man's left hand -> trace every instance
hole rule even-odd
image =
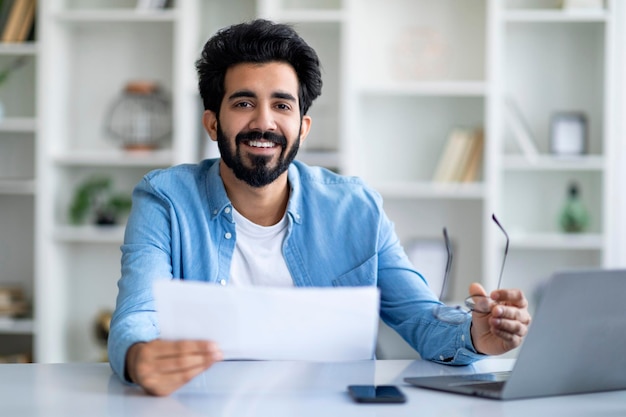
[[[517,289],[500,289],[492,292],[489,297],[495,301],[489,313],[472,312],[472,320],[471,335],[475,349],[481,353],[491,355],[498,355],[509,351],[519,346],[527,333],[531,318],[528,309],[528,303],[522,291]],[[473,283],[470,287],[470,295],[487,295],[481,284]]]

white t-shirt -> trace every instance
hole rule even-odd
[[[250,221],[233,209],[233,214],[236,225],[237,238],[231,265],[229,285],[244,286],[293,286],[293,281],[282,254],[282,246],[287,230],[288,223],[286,215],[276,224],[271,226],[260,226]]]

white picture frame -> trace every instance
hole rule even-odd
[[[551,121],[550,138],[550,150],[553,155],[558,156],[580,156],[587,153],[588,131],[588,126],[587,119],[584,113],[580,112],[559,112],[554,114]]]

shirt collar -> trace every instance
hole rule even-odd
[[[206,183],[207,187],[206,191],[210,210],[210,215],[212,220],[222,213],[224,209],[232,205],[226,193],[224,185],[219,172],[220,159],[203,160],[203,164],[209,165],[206,169],[207,174]],[[290,188],[290,194],[287,212],[294,222],[298,224],[302,222],[301,210],[302,204],[302,195],[299,162],[295,161],[290,164],[288,171],[288,181]]]

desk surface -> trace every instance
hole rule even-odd
[[[468,373],[510,369],[514,361],[505,359],[487,359],[468,367],[451,367],[418,360],[414,361],[394,360],[335,363],[281,362],[229,362],[219,363],[169,397],[158,398],[145,395],[138,388],[124,385],[113,376],[107,364],[62,364],[0,365],[0,415],[29,417],[106,416],[169,416],[226,416],[231,417],[264,416],[278,417],[337,416],[345,417],[402,416],[420,417],[437,416],[626,416],[626,391],[512,401],[505,402],[429,391],[407,385],[402,381],[405,376]],[[397,384],[409,398],[406,404],[370,405],[353,403],[346,392],[347,384],[372,384]]]

